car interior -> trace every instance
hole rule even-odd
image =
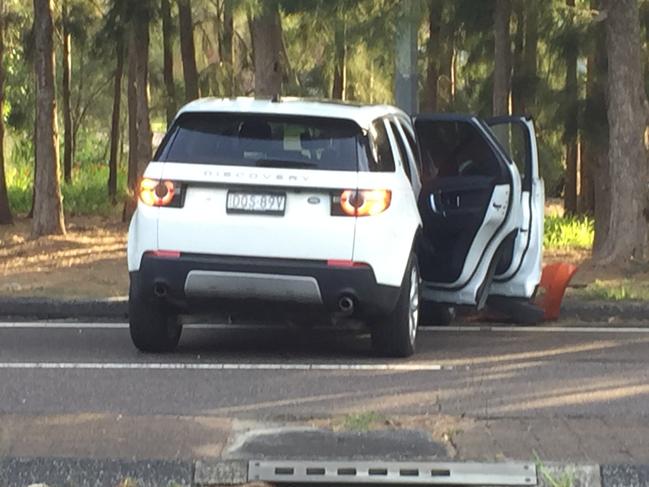
[[[496,154],[479,128],[468,120],[433,120],[424,118],[414,121],[421,150],[422,164],[422,187],[418,204],[423,223],[424,237],[418,250],[422,278],[427,281],[450,283],[457,281],[461,274],[473,240],[482,223],[495,186],[508,181],[508,176]]]
[[[356,171],[361,134],[360,129],[353,122],[314,117],[243,116],[239,115],[206,113],[182,115],[171,130],[172,136],[163,142],[156,158],[163,161],[246,166],[291,167],[314,169]]]

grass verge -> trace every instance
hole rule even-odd
[[[544,250],[557,250],[561,249],[566,250],[591,250],[594,236],[594,224],[592,219],[587,217],[570,217],[564,216],[553,215],[545,217],[544,230]]]
[[[72,183],[62,183],[61,188],[65,214],[72,216],[110,216],[121,210],[121,205],[113,205],[108,196],[107,184],[109,171],[107,164],[95,164],[85,164],[82,169],[76,168]],[[33,181],[33,165],[23,164],[15,165],[7,164],[7,186],[10,204],[13,213],[19,215],[26,215],[31,210]],[[123,202],[127,195],[126,174],[123,167],[118,172],[118,186],[117,202]]]
[[[570,294],[587,299],[596,300],[618,301],[633,300],[649,301],[649,276],[645,275],[639,277],[631,278],[605,279],[596,279],[592,282],[587,284],[585,288],[576,289]]]

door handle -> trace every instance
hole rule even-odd
[[[492,204],[493,208],[497,209],[501,209],[504,205],[503,204],[499,204],[495,202]]]
[[[433,193],[431,194],[430,195],[430,204],[431,208],[434,213],[438,213],[437,204],[436,206],[435,198],[435,194]]]

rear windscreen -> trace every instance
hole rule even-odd
[[[359,158],[364,158],[363,165],[367,165],[367,140],[357,123],[342,119],[269,115],[259,114],[187,113],[180,116],[169,131],[156,155],[156,160],[163,162],[190,163],[218,165],[246,166],[353,171],[358,171]]]

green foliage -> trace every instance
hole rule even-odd
[[[108,167],[104,164],[92,164],[85,167],[75,175],[73,182],[69,184],[63,183],[62,190],[64,210],[67,215],[97,215],[108,216],[115,213],[116,209],[109,200],[107,191]],[[31,209],[32,195],[33,168],[28,165],[7,165],[7,180],[10,205],[14,213],[26,215]],[[127,196],[126,173],[124,169],[118,172],[118,201],[124,201]]]
[[[10,206],[13,213],[25,214],[29,212],[31,208],[32,198],[33,176],[33,166],[26,164],[8,164],[6,168],[7,188]]]
[[[53,2],[56,30],[57,94],[60,98],[61,27],[66,24],[72,34],[72,119],[77,133],[75,155],[75,188],[64,189],[67,210],[93,207],[92,198],[82,197],[81,182],[100,178],[91,171],[106,164],[110,120],[112,109],[112,82],[116,54],[133,22],[150,22],[151,39],[149,69],[151,118],[157,132],[165,130],[166,111],[166,92],[163,79],[162,36],[159,0],[67,0],[68,16],[62,16],[62,2]],[[576,0],[576,8],[567,7],[564,0],[513,0],[512,41],[522,36],[530,18],[537,19],[538,47],[535,73],[522,72],[514,66],[515,92],[524,94],[527,115],[532,115],[536,121],[541,170],[548,196],[561,196],[564,184],[565,158],[563,136],[567,107],[578,106],[581,137],[591,150],[607,137],[605,98],[602,90],[586,93],[585,58],[603,45],[603,25],[590,10],[590,0]],[[399,21],[405,12],[399,0],[273,0],[279,7],[287,69],[284,78],[284,96],[330,97],[336,56],[335,29],[343,24],[346,53],[346,99],[363,103],[394,103],[395,37]],[[248,22],[268,0],[191,0],[200,88],[203,96],[251,95],[253,88],[252,42]],[[490,115],[491,111],[493,59],[493,1],[461,0],[442,0],[441,44],[451,47],[454,63],[454,94],[451,100],[448,68],[440,79],[440,110]],[[34,104],[32,2],[5,0],[7,15],[5,60],[6,80],[5,120],[9,131],[28,140],[33,139]],[[17,183],[9,186],[13,202],[23,210],[31,204],[25,179],[33,160],[31,143],[13,144],[10,170]],[[545,245],[563,246],[576,239],[584,246],[593,230],[586,222],[559,222],[549,219]],[[419,0],[419,63],[420,99],[424,99],[426,66],[431,55],[427,49],[429,0]],[[565,99],[566,54],[578,52],[579,99]],[[234,13],[233,65],[228,65],[223,56],[223,22],[227,5]],[[182,69],[177,29],[171,38],[177,99],[182,93]],[[643,33],[649,29],[649,2],[640,2]],[[171,1],[172,23],[178,28],[176,1]],[[126,134],[126,103],[122,104],[122,131]],[[126,68],[121,99],[126,102]],[[103,184],[97,183],[97,194],[105,194]],[[521,58],[520,53],[512,52],[512,63]],[[77,198],[80,206],[69,201]]]
[[[538,477],[539,475],[542,479],[544,484],[546,484],[550,487],[573,487],[575,484],[575,473],[573,468],[569,466],[564,468],[561,468],[557,471],[548,467],[540,458],[537,452],[535,451],[532,453],[534,454]]]
[[[132,477],[127,477],[120,481],[117,485],[117,487],[138,487],[140,486],[140,482],[136,479]]]
[[[544,228],[544,249],[588,249],[592,248],[594,233],[594,224],[592,218],[584,217],[546,216]]]
[[[346,100],[368,103],[393,103],[394,49],[394,31],[399,10],[397,0],[363,0],[359,1],[341,0],[334,2],[330,0],[312,1],[297,0],[285,1],[280,2],[283,12],[282,25],[291,71],[284,86],[284,95],[326,98],[331,95],[335,59],[334,30],[340,23],[344,24],[347,53],[346,70]]]
[[[107,164],[108,159],[109,141],[108,134],[104,132],[89,130],[81,130],[77,138],[77,144],[75,150],[75,164],[79,170],[83,171],[86,166],[103,163]],[[58,139],[61,146],[60,152],[62,153],[62,139]]]
[[[16,0],[5,2],[6,10],[5,51],[3,60],[5,71],[5,120],[8,126],[24,133],[32,133],[34,122],[34,88],[32,62],[33,41],[31,29],[32,17],[31,13],[24,5],[32,2],[23,3]]]
[[[369,430],[378,423],[385,421],[385,418],[379,414],[373,411],[368,411],[366,412],[352,413],[345,416],[343,422],[342,427],[344,430],[357,431],[367,431]]]
[[[107,216],[114,213],[115,209],[109,200],[107,187],[108,175],[108,165],[105,161],[105,146],[100,137],[80,136],[72,184],[62,183],[62,190],[64,209],[67,215],[91,215],[95,214]],[[32,202],[33,174],[33,147],[31,140],[18,137],[12,140],[10,156],[6,169],[7,185],[11,210],[18,214],[26,214],[30,211]],[[117,201],[123,201],[127,196],[126,168],[122,166],[118,171],[118,190]]]
[[[578,290],[577,294],[587,299],[620,301],[627,300],[636,300],[649,301],[649,282],[642,276],[638,278],[614,279],[610,280],[598,279],[591,283],[584,289]]]
[[[105,216],[114,213],[115,209],[110,202],[107,195],[108,166],[104,164],[103,165],[95,164],[87,166],[80,174],[80,177],[71,184],[64,184],[62,188],[64,208],[66,212],[72,215],[86,215],[97,214]],[[126,187],[126,172],[123,170],[118,173],[118,201],[123,201],[126,197],[127,192]]]

